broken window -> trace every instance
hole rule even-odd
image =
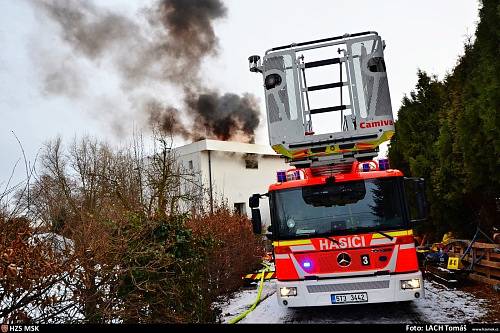
[[[258,169],[258,158],[257,154],[253,154],[249,153],[245,155],[244,159],[245,161],[245,165],[247,169]]]

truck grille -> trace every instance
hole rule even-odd
[[[325,176],[329,176],[333,175],[337,173],[345,173],[349,172],[352,168],[352,163],[345,163],[341,164],[337,164],[329,166],[323,166],[315,167],[310,169],[312,174],[314,177]]]
[[[321,285],[312,285],[306,287],[309,293],[331,292],[346,291],[359,290],[378,289],[382,289],[389,288],[389,280],[385,280],[381,281],[358,282],[350,283],[331,284]]]

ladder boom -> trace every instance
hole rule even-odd
[[[362,32],[272,48],[265,53],[262,64],[258,55],[249,58],[251,71],[263,74],[269,139],[271,145],[276,152],[286,157],[293,166],[308,166],[342,163],[350,161],[372,158],[378,154],[378,145],[391,138],[394,132],[394,124],[385,64],[383,53],[385,44],[376,32]],[[329,76],[329,82],[314,82],[309,79],[318,77],[318,72],[321,79]],[[327,113],[339,115],[334,117],[320,118]],[[316,95],[319,91],[326,91],[322,99]],[[318,106],[318,101],[329,104]],[[322,57],[318,59],[318,52]]]

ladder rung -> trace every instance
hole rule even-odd
[[[350,108],[350,106],[346,105],[340,105],[338,106],[326,107],[324,108],[312,109],[308,112],[311,114],[315,114],[328,112],[344,110],[348,108]]]
[[[355,147],[355,143],[350,143],[346,144],[339,144],[339,149],[351,149]]]
[[[322,145],[338,143],[343,142],[354,141],[370,139],[374,139],[377,138],[377,134],[369,134],[371,135],[354,136],[346,138],[334,139],[326,140],[315,142],[302,143],[292,144],[289,145],[290,148],[296,148],[309,147]]]
[[[318,85],[307,87],[307,91],[313,91],[327,89],[341,87],[347,85],[347,82],[334,82],[336,83],[332,83],[326,84]]]
[[[310,62],[304,64],[305,68],[310,68],[324,66],[329,65],[336,64],[340,63],[341,59],[342,58],[331,58],[333,59],[328,59]]]

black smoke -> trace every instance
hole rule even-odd
[[[189,109],[194,116],[193,128],[200,138],[207,137],[209,138],[214,137],[223,140],[237,139],[239,141],[250,142],[254,142],[254,132],[259,123],[258,110],[258,103],[252,95],[248,94],[241,96],[230,93],[220,95],[215,93],[194,94],[187,94],[185,102]]]
[[[217,56],[219,42],[213,27],[214,21],[226,18],[227,10],[221,0],[164,0],[155,2],[152,6],[142,10],[139,17],[133,19],[117,11],[100,7],[88,1],[32,0],[33,7],[59,26],[59,36],[70,48],[74,59],[85,59],[106,70],[108,66],[119,73],[121,89],[150,123],[168,133],[188,139],[212,138],[253,142],[256,128],[259,124],[259,108],[254,96],[246,94],[219,93],[214,87],[202,85],[201,63],[207,56]],[[84,89],[88,79],[85,72],[77,67],[77,61],[66,62],[65,69],[47,61],[43,69],[44,93],[59,94],[74,98],[79,95],[74,90]],[[152,83],[174,85],[183,93],[176,102],[182,107],[175,107],[152,97],[139,97],[135,92],[150,89]],[[72,81],[72,95],[64,88]],[[112,121],[121,122],[120,114],[115,114]]]

